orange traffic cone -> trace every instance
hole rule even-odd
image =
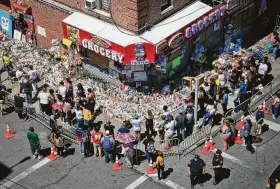
[[[118,160],[118,156],[116,156],[116,160],[115,163],[112,164],[112,169],[113,171],[122,170],[122,166],[119,162]]]
[[[153,168],[153,164],[151,159],[149,165],[149,166],[150,167],[146,168],[146,173],[149,174],[155,174],[157,172],[155,168],[154,166]]]
[[[204,147],[201,149],[201,153],[202,153],[206,155],[210,154],[211,152],[210,146],[209,145],[207,139],[206,139]]]
[[[6,124],[7,131],[6,132],[4,135],[5,138],[8,139],[9,139],[15,136],[10,130],[9,126],[10,125]]]
[[[238,130],[242,129],[245,124],[244,117],[245,116],[242,116],[240,121],[236,124],[236,126]]]
[[[238,130],[238,134],[234,141],[234,142],[238,144],[242,144],[243,142],[243,137],[242,139],[240,130]]]
[[[52,161],[56,160],[58,157],[56,152],[55,147],[54,148],[52,144],[51,146],[51,153],[48,157],[48,159],[50,159]]]
[[[269,112],[267,108],[266,109],[266,104],[264,100],[263,105],[263,110],[265,115],[269,114]]]
[[[215,149],[216,147],[215,148],[215,143],[214,143],[211,135],[210,138],[208,145],[211,151]]]

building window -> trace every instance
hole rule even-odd
[[[102,10],[103,11],[109,12],[110,10],[110,0],[99,0],[99,4],[98,9]]]
[[[172,9],[173,7],[172,3],[173,4],[173,2],[172,2],[173,0],[165,0],[165,2],[161,7],[161,12],[165,12],[164,13]]]

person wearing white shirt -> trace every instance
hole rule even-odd
[[[29,67],[29,69],[28,73],[30,80],[35,81],[37,78],[37,73],[35,69],[34,69],[32,65]]]
[[[47,93],[46,87],[43,87],[41,92],[38,95],[38,97],[40,104],[41,109],[43,113],[49,114],[50,110],[49,112],[50,108],[50,95],[51,94]]]
[[[59,86],[57,92],[57,93],[63,97],[63,100],[65,98],[67,90],[66,86],[65,86],[63,81],[62,80],[59,84]]]
[[[131,122],[133,129],[135,133],[135,137],[136,141],[140,140],[141,129],[142,119],[141,120],[137,114],[135,114],[134,117],[135,118],[131,120]]]
[[[165,126],[165,140],[166,138],[165,146],[165,150],[167,150],[171,148],[171,144],[173,143],[170,143],[170,140],[167,139],[169,139],[172,139],[173,135],[175,131],[175,127],[176,123],[174,120],[172,115],[171,114],[168,120],[168,122]]]
[[[268,70],[268,67],[266,63],[265,62],[261,62],[259,66],[258,73],[260,75],[263,77],[264,77]]]

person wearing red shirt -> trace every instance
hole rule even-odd
[[[92,139],[94,148],[94,152],[96,157],[101,156],[102,158],[101,149],[101,138],[103,137],[103,133],[99,130],[101,129],[97,127],[95,127],[95,131],[92,134]]]

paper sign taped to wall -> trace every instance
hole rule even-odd
[[[20,31],[16,30],[14,30],[14,39],[19,40],[21,40],[22,36],[22,33]]]

